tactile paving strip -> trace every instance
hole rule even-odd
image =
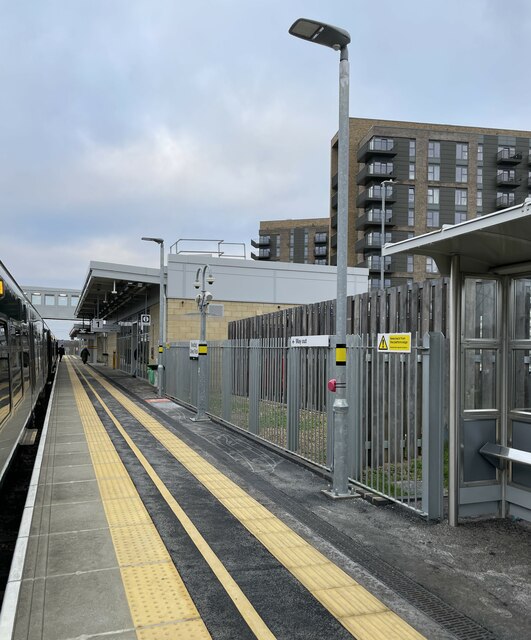
[[[391,638],[403,640],[418,640],[424,637],[377,599],[352,578],[310,545],[264,507],[214,467],[146,412],[99,376],[94,374],[102,386],[132,415],[236,517],[314,596],[348,630],[359,640],[387,640]],[[333,606],[334,599],[348,603],[355,594],[359,606],[353,613],[352,608]],[[276,532],[264,532],[263,527],[264,520],[276,520],[278,524]],[[286,554],[287,546],[293,555]]]
[[[169,638],[177,640],[205,639],[211,637],[192,600],[117,453],[71,365],[67,364],[79,412],[85,432],[112,538],[131,614],[138,638],[145,640]]]

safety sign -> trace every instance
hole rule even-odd
[[[411,353],[411,333],[379,333],[377,337],[377,348],[378,352],[397,353]]]

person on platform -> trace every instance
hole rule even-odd
[[[63,345],[60,345],[58,349],[59,362],[60,362],[65,354],[65,349]]]
[[[87,347],[84,347],[81,352],[80,354],[83,362],[85,364],[87,363],[90,353]]]

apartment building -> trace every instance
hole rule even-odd
[[[330,218],[316,218],[314,219],[298,219],[261,221],[258,240],[251,240],[251,245],[259,251],[251,253],[251,257],[256,260],[260,260],[329,265],[329,234]]]
[[[453,224],[523,202],[531,190],[531,131],[502,130],[460,126],[350,118],[349,187],[349,236],[348,265],[369,268],[371,287],[380,287],[381,243],[393,242],[434,230],[448,224]],[[437,276],[436,264],[428,257],[401,256],[391,259],[386,257],[384,265],[385,287]],[[337,158],[338,150],[337,136],[332,140],[330,204],[330,264],[337,264]],[[397,184],[385,185],[385,211],[382,216],[382,184],[383,180],[394,180]]]

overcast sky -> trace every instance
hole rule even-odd
[[[311,17],[350,31],[351,116],[531,130],[531,86],[529,71],[531,4],[528,0],[327,0],[190,0],[0,0],[0,162],[1,258],[20,284],[81,288],[91,259],[158,267],[158,248],[140,241],[142,235],[163,236],[168,247],[180,238],[212,238],[247,244],[258,232],[260,220],[328,216],[330,140],[337,129],[338,53],[289,36],[288,28],[297,17]]]

